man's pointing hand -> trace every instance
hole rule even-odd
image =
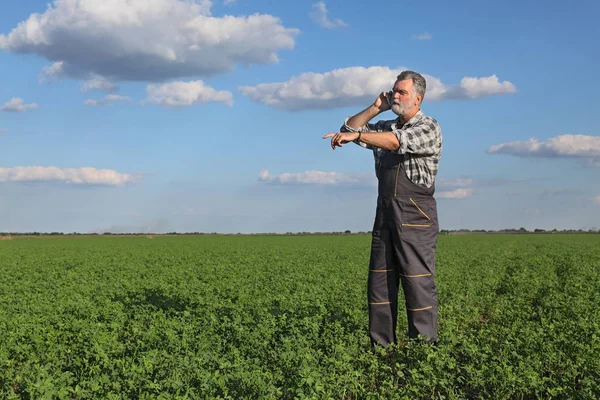
[[[324,139],[331,137],[331,146],[334,151],[336,146],[342,147],[342,145],[351,142],[355,140],[359,137],[359,132],[338,132],[336,133],[330,133],[322,137]]]

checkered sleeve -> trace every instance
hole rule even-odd
[[[392,131],[397,137],[401,147],[397,150],[401,155],[406,153],[424,156],[432,156],[438,154],[441,149],[441,130],[438,123],[432,118],[426,118],[415,125],[398,129],[392,129]]]
[[[347,125],[347,121],[351,118],[349,117],[345,119],[344,123],[340,129],[341,132],[383,132],[385,128],[386,122],[387,121],[381,120],[373,124],[369,123],[358,128],[353,128]],[[358,145],[367,149],[372,150],[376,149],[376,148],[363,142],[353,141]]]

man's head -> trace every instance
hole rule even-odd
[[[398,76],[392,91],[392,98],[393,102],[391,106],[392,111],[399,116],[406,119],[410,118],[417,112],[426,92],[426,82],[422,75],[413,71],[404,71]]]

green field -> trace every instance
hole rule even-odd
[[[16,238],[0,242],[0,399],[180,398],[275,399],[476,398],[539,398],[590,399],[600,398],[600,235],[469,235],[440,237],[437,259],[440,328],[438,348],[404,340],[384,355],[369,352],[366,292],[370,237],[365,235],[330,236],[211,236],[177,237],[99,237]],[[406,323],[403,309],[398,327],[400,337],[404,337]]]

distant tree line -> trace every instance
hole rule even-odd
[[[0,236],[4,237],[17,236],[147,236],[151,235],[162,236],[259,236],[317,235],[362,235],[371,234],[371,231],[358,231],[344,230],[346,231],[297,232],[275,233],[264,232],[262,233],[228,233],[206,232],[174,232],[162,233],[134,232],[130,233],[96,232],[90,233],[74,232],[70,233],[58,232],[0,232]],[[556,229],[548,230],[537,228],[533,230],[528,230],[522,227],[518,229],[504,229],[496,230],[474,229],[466,229],[450,230],[442,229],[439,234],[444,235],[477,234],[595,234],[600,233],[600,230],[595,227],[587,230],[579,229],[566,229],[560,230]]]
[[[565,229],[561,230],[555,229],[548,230],[537,228],[533,230],[528,230],[522,227],[518,229],[514,229],[486,230],[483,229],[479,230],[462,229],[456,230],[441,230],[440,233],[448,235],[457,234],[466,234],[470,233],[481,234],[559,234],[591,234],[600,233],[600,230],[594,227],[588,230],[580,229]]]

